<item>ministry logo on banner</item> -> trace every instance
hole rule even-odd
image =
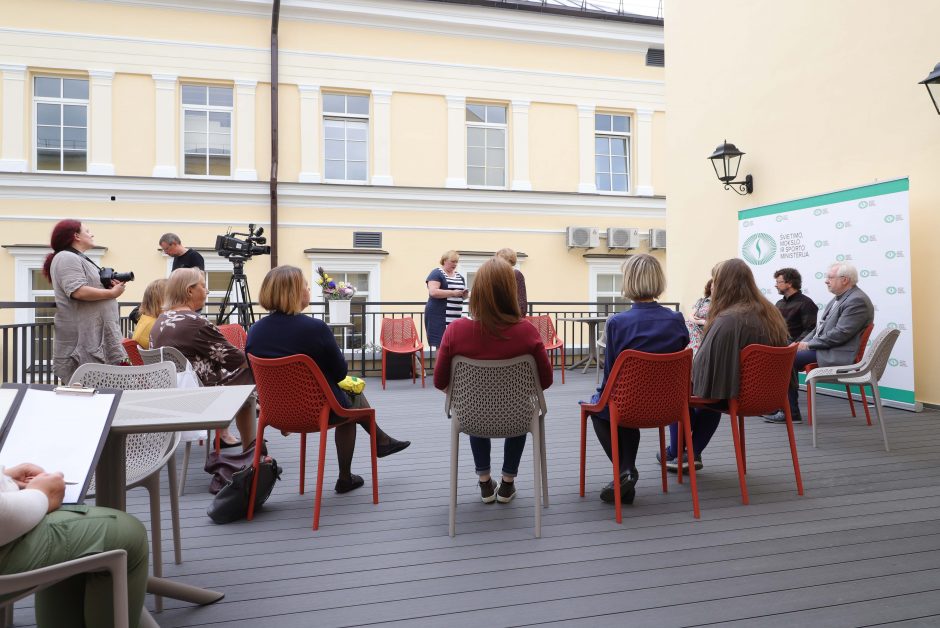
[[[751,264],[758,265],[762,265],[771,261],[775,256],[777,249],[777,242],[772,236],[766,233],[760,232],[752,235],[746,239],[742,246],[741,253],[743,258]]]

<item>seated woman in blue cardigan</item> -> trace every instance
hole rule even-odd
[[[271,313],[252,325],[248,331],[246,352],[261,358],[277,358],[300,354],[308,355],[319,368],[329,383],[338,402],[344,407],[370,407],[363,394],[357,395],[354,403],[338,385],[347,375],[347,364],[331,330],[322,320],[301,314],[310,302],[310,288],[300,269],[293,266],[278,266],[268,272],[262,283],[258,302]],[[339,493],[345,493],[364,485],[363,477],[351,473],[351,464],[355,447],[356,433],[354,424],[348,423],[335,428],[335,439],[339,468],[339,476],[334,490]],[[384,457],[402,450],[410,445],[410,441],[396,440],[377,427],[377,456]],[[363,429],[368,430],[368,425],[362,424]]]

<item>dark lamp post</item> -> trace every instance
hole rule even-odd
[[[740,195],[745,195],[753,192],[753,179],[752,175],[746,175],[744,181],[735,181],[740,167],[741,157],[745,154],[734,145],[725,141],[707,158],[711,161],[717,177],[724,185],[724,189],[731,189]]]
[[[940,63],[938,63],[927,77],[918,83],[925,85],[935,108],[940,115]]]

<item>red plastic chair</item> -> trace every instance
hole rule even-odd
[[[854,363],[862,362],[866,347],[874,326],[872,322],[862,332],[860,339],[860,343],[855,358]],[[872,424],[865,392],[864,386],[859,386],[861,399],[865,412],[867,421],[867,425],[871,426]],[[857,417],[856,413],[850,385],[846,385],[845,387],[852,417]],[[812,402],[808,387],[807,388],[807,404],[808,424],[813,425]],[[804,373],[808,374],[812,370],[819,367],[818,363],[813,362],[804,367]]]
[[[606,385],[596,405],[581,404],[580,496],[584,496],[585,484],[587,416],[608,407],[610,415],[616,518],[617,524],[622,522],[619,470],[618,426],[630,428],[658,428],[663,492],[668,492],[664,427],[676,422],[681,424],[680,434],[685,433],[685,447],[689,461],[694,459],[692,444],[688,402],[691,383],[692,349],[686,349],[680,352],[665,354],[654,354],[631,350],[621,352],[614,364]],[[700,514],[694,465],[689,465],[694,517],[699,518]]]
[[[413,318],[407,317],[403,318],[383,318],[382,323],[380,341],[382,349],[382,369],[381,376],[383,389],[386,389],[386,370],[387,356],[389,352],[399,354],[410,354],[411,360],[413,384],[416,380],[416,370],[415,359],[420,363],[421,371],[422,387],[425,388],[425,369],[423,357],[424,346],[419,337]]]
[[[247,341],[247,334],[245,330],[241,325],[235,324],[225,324],[217,326],[219,330],[229,343],[241,350],[244,351]]]
[[[375,410],[371,408],[354,409],[342,407],[337,401],[324,375],[308,355],[294,355],[272,359],[259,358],[249,354],[248,358],[253,372],[259,397],[260,412],[257,431],[257,442],[263,442],[264,429],[269,426],[284,431],[301,434],[300,467],[300,494],[304,493],[306,433],[320,432],[317,483],[313,524],[313,531],[318,529],[326,454],[327,430],[351,422],[369,421],[370,430],[373,496],[373,503],[378,503],[378,490]],[[248,520],[253,518],[258,473],[254,473],[249,499]],[[261,448],[256,446],[253,465],[256,472],[260,462]],[[328,423],[331,412],[344,420],[334,424]]]
[[[791,456],[799,496],[804,494],[788,397],[788,392],[793,370],[793,363],[798,345],[794,343],[786,347],[776,347],[754,344],[746,346],[740,353],[740,375],[738,396],[730,400],[728,413],[730,418],[743,505],[750,504],[746,483],[746,455],[744,417],[771,413],[783,408],[785,415]],[[690,403],[693,407],[699,407],[715,401],[693,397]],[[680,431],[679,446],[681,450],[683,436]]]
[[[562,384],[565,384],[565,351],[564,342],[558,337],[554,326],[551,317],[547,315],[541,315],[537,316],[526,316],[525,319],[537,329],[547,352],[560,349],[561,357],[561,366]]]
[[[143,366],[144,364],[143,360],[139,352],[140,345],[134,339],[123,339],[122,344],[127,354],[132,366]]]

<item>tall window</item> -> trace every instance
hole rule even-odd
[[[366,182],[368,174],[368,147],[369,97],[364,95],[323,94],[325,179],[331,181],[354,182]]]
[[[183,84],[182,87],[184,174],[192,176],[210,176],[231,177],[233,89],[230,87]]]
[[[34,80],[34,94],[36,129],[35,148],[35,163],[37,171],[82,172],[87,171],[87,156],[88,80],[80,79],[36,76]]]
[[[466,104],[467,136],[467,182],[469,186],[506,188],[506,171],[507,167],[506,148],[506,107],[502,105]]]
[[[334,329],[334,335],[338,344],[343,351],[359,349],[368,341],[366,320],[362,317],[353,315],[351,322],[355,326],[351,329]],[[355,287],[356,292],[352,300],[353,304],[360,304],[369,301],[369,272],[347,272],[327,270],[329,276],[337,282],[344,282]],[[361,311],[363,305],[353,305],[351,310],[354,314]]]
[[[54,303],[55,299],[52,283],[44,276],[40,268],[30,269],[30,296],[32,301]],[[33,341],[33,356],[42,356],[45,360],[52,361],[52,334],[54,330],[50,328],[47,336],[43,334],[37,334]],[[34,311],[34,322],[44,324],[50,324],[54,323],[55,307],[37,307]]]
[[[624,192],[629,191],[629,166],[631,121],[629,116],[612,114],[596,113],[595,118],[595,165],[596,185],[597,191]]]

